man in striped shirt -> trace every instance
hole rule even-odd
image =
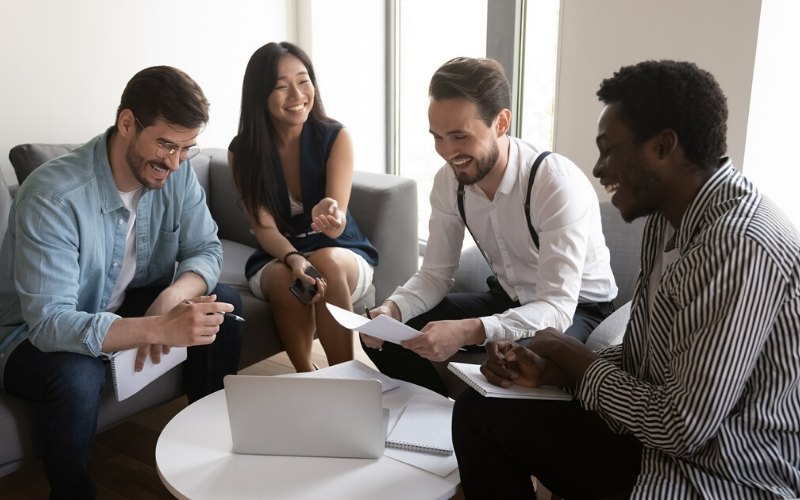
[[[454,405],[453,437],[466,498],[532,498],[531,474],[551,490],[567,499],[604,497],[663,498],[800,498],[800,236],[777,207],[734,169],[726,154],[727,100],[711,74],[688,62],[650,61],[623,68],[602,83],[597,95],[606,104],[598,122],[598,159],[594,171],[626,221],[647,216],[639,277],[624,342],[596,353],[552,328],[538,331],[527,349],[506,341],[491,342],[482,372],[496,385],[559,385],[573,387],[574,402],[490,399],[467,390]],[[516,426],[499,425],[511,417]]]

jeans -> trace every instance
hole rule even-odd
[[[106,368],[103,359],[68,352],[42,352],[26,340],[11,353],[5,369],[5,388],[7,392],[34,401],[34,428],[51,490],[50,498],[94,498],[97,490],[90,474],[90,461],[97,425],[99,406],[106,378]],[[227,319],[221,326],[214,344],[190,347],[183,368],[184,384],[190,403],[222,388],[224,375],[236,373],[240,354],[242,328],[239,322]],[[116,313],[124,317],[141,316],[163,288],[128,289],[125,302]],[[234,314],[242,315],[241,299],[236,291],[220,284],[214,291],[219,301],[234,304]]]

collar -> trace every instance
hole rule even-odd
[[[733,167],[730,157],[725,157],[722,164],[702,187],[683,215],[676,239],[675,244],[682,255],[690,248],[695,237],[698,234],[718,217],[708,217],[709,212],[716,214],[726,212],[734,208],[740,203],[743,197],[757,194],[755,187]],[[758,196],[752,206],[757,205]]]
[[[124,206],[113,177],[110,163],[108,157],[108,149],[107,144],[114,127],[109,127],[105,133],[95,138],[94,153],[94,170],[97,181],[101,202],[101,209],[103,213],[108,213],[119,209]]]
[[[497,190],[496,194],[502,193],[506,195],[510,194],[516,185],[521,166],[519,148],[515,138],[508,136],[509,147],[507,163],[505,171]]]

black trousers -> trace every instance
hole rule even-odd
[[[511,308],[520,306],[519,302],[509,298],[502,288],[494,287],[487,292],[459,292],[449,293],[439,304],[429,311],[409,320],[406,324],[420,331],[430,321],[465,319],[487,316],[503,312]],[[384,342],[382,350],[368,348],[361,343],[367,355],[381,372],[391,377],[403,380],[426,387],[443,395],[448,396],[444,382],[431,362],[421,357],[414,352],[399,345],[389,342]],[[602,320],[613,312],[613,305],[609,302],[600,304],[582,304],[578,306],[571,326],[565,333],[584,342],[593,330]],[[480,346],[465,346],[468,351],[485,352],[484,348]]]
[[[640,471],[642,445],[633,436],[614,434],[597,414],[583,409],[578,402],[519,399],[486,398],[469,388],[455,402],[452,426],[453,442],[458,463],[463,491],[467,499],[535,499],[531,478],[533,476],[552,492],[568,500],[628,498]]]
[[[192,346],[187,349],[187,359],[183,364],[184,387],[190,403],[223,388],[223,379],[225,375],[237,373],[239,363],[242,339],[242,323],[227,318],[221,325],[215,340],[212,344]],[[116,313],[123,317],[141,317],[165,287],[147,287],[126,290],[126,298]],[[230,286],[219,284],[211,293],[217,295],[217,301],[229,303],[234,306],[234,314],[243,315],[242,303],[239,294]]]

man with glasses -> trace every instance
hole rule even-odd
[[[222,387],[223,376],[237,371],[241,341],[241,325],[225,318],[224,312],[241,312],[240,298],[233,289],[218,284],[223,252],[201,188],[188,160],[198,153],[196,138],[208,120],[208,103],[199,86],[182,71],[160,65],[137,72],[123,92],[114,126],[83,146],[36,169],[19,188],[12,208],[8,229],[0,254],[0,381],[7,392],[35,401],[35,425],[53,498],[92,498],[96,490],[88,469],[106,371],[103,361],[114,351],[138,348],[136,367],[141,370],[148,355],[155,364],[172,346],[189,346],[183,380],[190,403]]]

